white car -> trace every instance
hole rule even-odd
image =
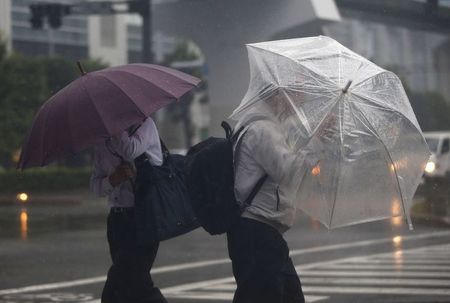
[[[426,166],[424,175],[426,179],[437,178],[442,178],[450,176],[450,131],[448,132],[424,132],[424,136],[426,140],[430,150],[432,154]]]

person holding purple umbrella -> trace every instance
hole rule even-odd
[[[135,176],[135,169],[133,161],[141,155],[145,153],[152,165],[159,166],[163,164],[163,157],[159,135],[155,124],[151,118],[147,118],[141,125],[134,125],[117,135],[106,140],[95,147],[94,164],[91,180],[91,189],[97,196],[107,196],[110,209],[107,224],[107,235],[112,262],[102,294],[101,303],[129,303],[134,302],[157,303],[167,302],[158,288],[154,286],[150,273],[151,268],[155,259],[160,242],[155,238],[149,243],[143,244],[138,242],[136,236],[135,211],[133,180]]]

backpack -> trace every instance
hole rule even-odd
[[[223,121],[221,125],[225,129],[226,138],[221,138],[211,137],[195,145],[189,149],[185,162],[186,180],[188,189],[191,199],[193,209],[199,223],[206,231],[212,235],[222,234],[230,230],[237,221],[245,208],[249,206],[266,179],[267,175],[263,176],[256,184],[248,198],[241,204],[237,202],[234,192],[234,158],[233,145],[245,135],[244,126],[234,132],[228,123]],[[242,130],[244,133],[240,136]]]

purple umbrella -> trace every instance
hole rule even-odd
[[[129,64],[105,69],[87,74],[83,72],[83,76],[74,81],[50,98],[39,110],[23,147],[18,167],[22,169],[37,166],[44,166],[67,155],[79,152],[96,143],[120,132],[132,125],[142,121],[151,114],[170,103],[177,100],[200,83],[200,79],[170,68],[156,65],[144,64]]]

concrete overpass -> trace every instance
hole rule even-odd
[[[220,123],[239,103],[246,91],[249,80],[249,72],[245,44],[259,41],[286,38],[297,36],[321,34],[321,27],[325,24],[340,20],[339,12],[333,0],[239,0],[216,1],[206,0],[185,0],[183,1],[166,1],[154,6],[154,26],[156,30],[175,36],[192,40],[200,47],[206,58],[209,72],[209,92],[211,103],[211,130],[213,134],[221,134]]]
[[[438,0],[430,0],[421,2],[409,0],[312,0],[231,0],[223,1],[201,0],[164,0],[154,6],[154,25],[155,29],[169,35],[194,41],[202,50],[206,58],[209,69],[209,89],[212,119],[211,130],[213,134],[221,134],[220,121],[228,116],[238,104],[246,91],[249,78],[247,56],[245,44],[253,42],[323,34],[323,29],[328,24],[339,21],[343,18],[357,19],[384,24],[389,24],[413,29],[447,34],[450,27],[450,7],[438,7]]]

